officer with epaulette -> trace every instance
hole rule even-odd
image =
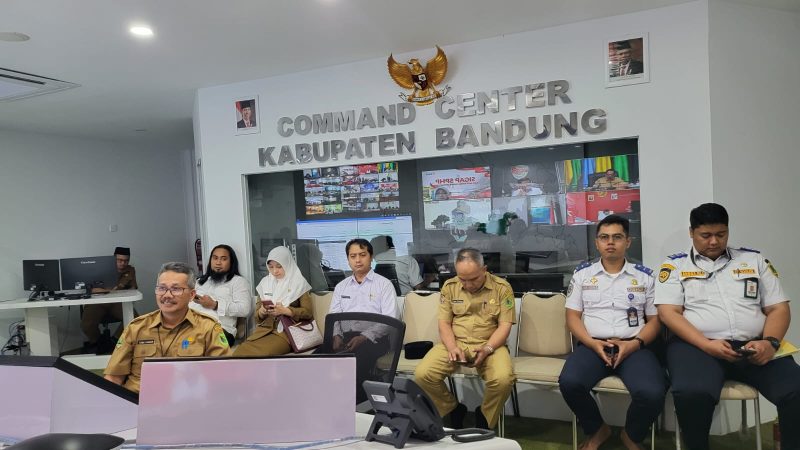
[[[587,438],[581,446],[582,449],[597,449],[611,436],[611,430],[602,417],[590,392],[598,382],[607,376],[618,375],[632,395],[625,426],[620,436],[626,448],[638,450],[650,427],[661,412],[667,387],[665,374],[655,355],[647,346],[657,339],[661,328],[654,302],[654,279],[651,269],[639,264],[634,265],[626,260],[626,251],[631,244],[628,219],[611,214],[598,223],[595,244],[601,258],[594,263],[584,262],[576,268],[568,288],[566,304],[566,320],[568,328],[579,344],[567,359],[559,379],[560,390],[567,404],[575,414]]]
[[[126,328],[118,341],[104,372],[105,378],[134,392],[139,392],[142,361],[146,358],[163,357],[226,356],[231,352],[223,330],[215,318],[190,309],[189,304],[195,296],[195,273],[191,266],[185,263],[174,262],[164,264],[159,272],[157,284],[155,288],[156,300],[159,310],[136,318]]]
[[[689,252],[671,255],[660,268],[656,290],[656,302],[660,319],[674,334],[667,346],[667,362],[679,425],[687,447],[691,450],[709,448],[708,436],[715,407],[719,400],[722,386],[726,379],[734,379],[751,385],[778,407],[782,448],[800,449],[800,366],[791,358],[773,359],[788,328],[790,320],[789,302],[780,284],[776,270],[759,252],[748,249],[728,248],[728,212],[720,205],[706,202],[691,211],[689,233],[694,245]]]
[[[443,417],[449,414],[452,428],[462,428],[467,406],[457,402],[444,383],[444,379],[454,372],[459,364],[475,368],[485,383],[484,401],[475,410],[477,428],[495,428],[501,411],[515,381],[509,352],[506,342],[515,319],[515,301],[512,288],[506,280],[488,273],[481,252],[472,248],[464,248],[457,253],[455,265],[457,277],[447,280],[442,287],[438,319],[441,342],[431,349],[417,367],[414,380],[431,398],[439,413]]]

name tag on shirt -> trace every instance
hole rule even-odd
[[[464,303],[464,300],[460,299],[455,299],[450,301],[452,302],[450,303],[456,304],[460,304]]]
[[[155,343],[154,339],[146,339],[144,340],[139,340],[138,339],[137,344],[153,344]]]
[[[680,274],[680,279],[682,280],[690,278],[707,278],[707,275],[705,271],[681,271]]]
[[[631,287],[627,288],[627,292],[645,292],[646,290],[647,289],[643,286],[638,286],[634,287]]]
[[[347,295],[342,295],[341,298],[344,299],[350,299],[351,297]]]
[[[756,269],[752,268],[740,268],[738,269],[733,269],[732,272],[735,279],[743,279],[756,277],[757,275]]]
[[[582,288],[582,290],[598,290],[599,288],[599,286],[595,285],[583,285]]]

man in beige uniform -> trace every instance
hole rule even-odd
[[[103,318],[109,316],[121,322],[123,318],[121,302],[104,304],[93,304],[84,306],[81,318],[81,328],[87,339],[83,346],[84,353],[96,350],[98,354],[108,353],[113,349],[114,341],[107,338],[108,345],[99,345],[100,333],[99,326]],[[116,268],[119,274],[117,284],[110,290],[103,288],[93,288],[92,293],[105,293],[119,290],[138,289],[135,268],[130,265],[130,249],[126,247],[116,247],[114,253],[116,264]],[[119,337],[119,328],[114,336]]]
[[[465,248],[458,252],[455,265],[457,277],[447,280],[441,289],[441,297],[438,318],[441,341],[428,352],[415,371],[415,381],[431,398],[441,416],[450,415],[452,428],[463,428],[463,418],[466,411],[465,405],[458,403],[445,384],[444,379],[455,371],[458,364],[465,364],[476,369],[486,385],[482,404],[476,410],[476,425],[480,428],[494,428],[498,421],[500,412],[509,394],[515,380],[510,357],[506,342],[515,319],[515,301],[512,288],[505,280],[487,273],[481,253],[475,249]]]
[[[155,290],[157,303],[159,310],[136,318],[128,325],[120,338],[105,370],[105,378],[130,390],[138,393],[139,389],[142,363],[145,358],[162,357],[226,356],[231,352],[223,330],[216,319],[190,309],[189,304],[195,296],[195,274],[193,269],[185,263],[171,262],[163,265],[159,273]]]

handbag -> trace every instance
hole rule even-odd
[[[323,338],[314,319],[309,320],[295,321],[289,317],[281,315],[280,319],[293,352],[298,353],[307,351],[317,347],[322,344]]]

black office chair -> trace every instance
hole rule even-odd
[[[401,295],[400,287],[395,265],[392,263],[381,263],[376,265],[374,272],[390,280],[395,288],[396,295],[399,296]]]
[[[104,434],[83,434],[61,433],[50,433],[30,438],[6,448],[6,450],[73,450],[77,449],[86,450],[112,450],[118,448],[126,441],[120,437]]]
[[[381,336],[376,342],[368,341],[352,351],[356,358],[356,405],[367,400],[366,394],[362,386],[363,381],[367,380],[391,383],[394,379],[401,352],[406,325],[401,321],[392,317],[381,314],[362,312],[329,313],[325,320],[325,332],[322,345],[316,353],[350,353],[345,347],[334,347],[335,336],[341,336],[343,346],[356,336],[361,335],[361,331],[369,330]]]

